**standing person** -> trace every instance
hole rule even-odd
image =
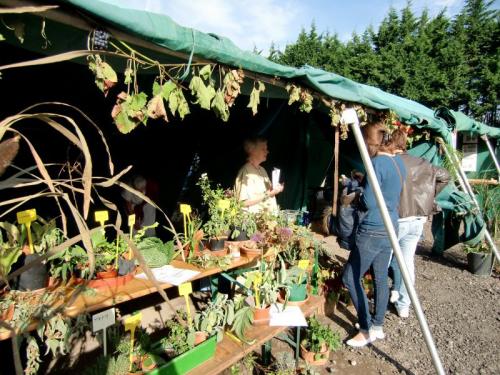
[[[354,337],[347,341],[347,345],[354,347],[362,347],[374,341],[385,337],[383,330],[384,317],[389,299],[388,276],[388,266],[391,254],[391,246],[375,196],[373,187],[365,177],[364,191],[360,201],[360,210],[364,211],[361,215],[355,239],[355,247],[351,252],[345,267],[342,280],[349,292],[358,316],[360,330]],[[366,126],[362,130],[371,157],[375,175],[379,184],[393,224],[397,231],[399,199],[406,173],[404,165],[400,157],[385,153],[377,153],[383,138],[384,124],[380,121]],[[367,297],[362,284],[362,279],[365,273],[372,267],[374,275],[375,305],[375,315],[370,314]]]
[[[408,155],[406,151],[407,135],[403,130],[398,129],[393,132],[389,144],[392,152],[400,156],[407,171],[407,175],[400,199],[398,240],[404,259],[405,264],[409,272],[411,281],[414,286],[415,281],[414,256],[418,242],[422,234],[427,217],[436,212],[435,196],[450,182],[450,176],[446,169],[434,166],[425,159]],[[409,316],[409,309],[411,302],[406,287],[401,281],[401,273],[397,260],[393,257],[390,266],[393,271],[393,289],[391,293],[391,302],[394,302],[399,316],[405,318]]]
[[[243,204],[244,208],[250,212],[254,213],[266,210],[275,213],[279,212],[275,196],[283,191],[284,185],[280,184],[273,189],[272,184],[266,171],[261,165],[266,160],[269,153],[266,139],[259,137],[244,140],[244,149],[247,155],[247,162],[240,169],[237,176],[234,187],[235,195]]]
[[[135,219],[134,230],[138,230],[144,227],[150,226],[154,224],[156,220],[156,209],[150,204],[146,202],[140,197],[125,189],[123,189],[121,195],[125,202],[125,211],[127,215],[135,214]],[[155,194],[158,190],[156,184],[147,180],[141,175],[136,175],[131,182],[131,187],[145,195],[151,199],[154,199]],[[146,230],[145,235],[149,237],[155,236],[155,228],[150,228]]]

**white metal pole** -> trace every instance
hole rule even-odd
[[[444,144],[444,141],[440,138],[438,138],[438,142],[440,142],[444,151],[453,166],[458,173],[459,183],[465,193],[466,193],[470,196],[478,211],[480,215],[484,216],[480,208],[479,204],[467,178],[463,170],[457,157],[454,153],[450,153]],[[495,255],[498,261],[500,261],[500,255],[498,250],[487,228],[485,228],[485,235],[486,239]]]
[[[493,160],[497,170],[497,172],[499,175],[499,180],[500,178],[500,166],[497,159],[494,151],[491,145],[487,136],[488,135],[482,135],[481,138],[486,144],[490,153],[490,155]]]
[[[369,182],[373,188],[376,199],[395,255],[401,271],[403,280],[414,308],[418,320],[427,346],[431,355],[432,361],[437,373],[441,375],[445,375],[445,372],[430,331],[417,295],[414,287],[411,281],[410,276],[404,261],[395,230],[390,217],[377,179],[359,126],[359,121],[354,109],[346,109],[343,114],[347,111],[351,111],[345,118],[350,119],[356,116],[353,122],[349,121],[352,130],[365,167]]]

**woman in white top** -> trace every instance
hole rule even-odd
[[[257,137],[245,140],[244,145],[244,149],[247,155],[247,162],[239,171],[235,183],[235,195],[239,200],[243,202],[243,206],[250,212],[254,213],[266,210],[275,213],[279,212],[275,196],[284,190],[284,185],[280,184],[273,190],[272,184],[266,171],[260,164],[266,161],[268,153],[267,141],[263,138]]]

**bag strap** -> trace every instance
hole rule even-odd
[[[398,165],[394,159],[396,157],[390,157],[391,161],[393,162],[396,167],[396,169],[400,179],[401,186],[403,186],[403,180],[402,175],[400,171],[400,169]]]

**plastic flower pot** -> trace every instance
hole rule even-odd
[[[221,237],[219,238],[210,238],[209,241],[209,247],[211,251],[219,251],[224,249],[225,247],[225,242],[227,238]]]
[[[490,276],[493,263],[493,253],[491,252],[487,254],[483,253],[467,253],[468,267],[469,271],[475,275],[480,276],[486,276],[484,277]]]
[[[211,358],[215,355],[216,343],[216,334],[205,341],[186,352],[176,357],[164,365],[149,372],[149,374],[156,375],[170,375],[185,374]]]
[[[19,276],[18,289],[22,291],[32,291],[44,288],[47,286],[48,277],[47,268],[45,264],[37,260],[41,257],[39,254],[29,254],[22,256],[24,265],[30,264],[32,262],[38,262],[33,266],[25,271]]]

